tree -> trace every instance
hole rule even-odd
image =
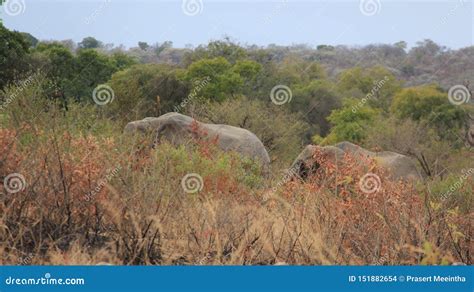
[[[232,41],[229,37],[226,37],[222,40],[218,40],[209,42],[206,46],[199,46],[193,51],[187,54],[186,54],[184,62],[186,66],[196,61],[203,59],[212,59],[221,57],[225,59],[230,63],[233,64],[240,60],[246,59],[248,56],[247,51],[238,44]]]
[[[319,63],[315,62],[308,62],[299,57],[290,55],[290,56],[284,58],[280,64],[278,64],[277,69],[276,76],[280,84],[284,84],[291,87],[308,83],[316,79],[324,79],[327,77],[326,73],[324,69]]]
[[[29,44],[28,42],[21,33],[15,31],[11,31],[4,27],[0,21],[0,84],[0,90],[9,83],[11,83],[27,70],[27,65],[25,61],[25,58],[29,50]]]
[[[147,64],[143,65],[135,65],[129,68],[115,73],[107,83],[114,91],[115,95],[115,99],[107,108],[110,114],[126,119],[126,117],[133,118],[143,118],[147,116],[158,116],[169,111],[173,111],[174,106],[179,104],[185,98],[189,95],[189,87],[186,82],[182,80],[182,74],[181,70],[165,64]],[[132,113],[136,115],[131,117]]]
[[[45,57],[46,61],[41,67],[41,69],[51,83],[48,89],[44,90],[47,95],[55,99],[61,100],[62,104],[67,108],[67,97],[72,95],[71,81],[75,76],[75,62],[74,57],[70,50],[60,43],[39,43],[34,51],[34,53]]]
[[[242,80],[242,83],[240,91],[245,95],[251,96],[256,90],[258,85],[257,85],[259,73],[261,72],[262,68],[260,64],[253,61],[245,60],[241,60],[236,62],[234,66],[232,67],[232,71],[238,74]]]
[[[71,79],[74,73],[74,57],[70,50],[61,44],[56,42],[52,43],[45,43],[41,42],[36,46],[35,52],[39,52],[46,56],[49,62],[43,69],[46,73],[48,78],[57,80],[60,79]]]
[[[160,44],[158,42],[154,47],[154,51],[156,56],[158,56],[164,51],[167,49],[172,48],[173,44],[171,41],[166,41]]]
[[[85,100],[89,101],[94,88],[98,85],[108,80],[115,71],[124,69],[136,63],[134,59],[122,52],[115,52],[111,55],[102,54],[93,49],[81,49],[75,56],[64,44],[56,42],[48,43],[40,42],[33,51],[35,59],[45,60],[41,66],[42,71],[46,72],[46,77],[53,83],[55,91],[52,95],[58,98],[66,99],[72,97],[77,100]]]
[[[80,49],[93,49],[98,48],[102,46],[102,42],[99,41],[93,37],[86,37],[78,44]]]
[[[396,47],[400,49],[401,49],[405,50],[407,47],[407,43],[404,41],[401,41],[397,42],[393,45]]]
[[[37,43],[38,45],[39,40],[29,33],[23,32],[21,32],[22,35],[28,43],[30,47],[36,47]]]
[[[118,52],[114,52],[111,57],[113,62],[115,66],[118,71],[125,69],[132,66],[133,65],[137,64],[137,62],[135,58],[128,55],[120,51]]]
[[[74,61],[74,68],[75,76],[70,82],[71,94],[76,100],[91,101],[93,89],[98,85],[106,82],[117,69],[116,65],[111,58],[96,51],[92,49],[81,49],[78,53]]]
[[[409,118],[415,121],[424,121],[430,123],[433,127],[437,129],[439,136],[445,139],[457,139],[457,133],[464,125],[466,119],[466,115],[460,106],[453,105],[449,102],[448,95],[434,85],[422,86],[405,88],[394,97],[391,111],[394,115],[401,119]]]
[[[235,96],[243,93],[243,88],[246,83],[254,79],[261,67],[258,63],[251,61],[240,61],[233,65],[224,58],[222,56],[217,58],[209,59],[205,59],[195,62],[188,67],[186,78],[189,82],[194,83],[199,82],[204,79],[208,79],[209,83],[200,91],[200,95],[211,100],[222,101],[231,96]]]
[[[382,109],[388,113],[393,95],[400,90],[403,84],[389,71],[385,68],[380,66],[374,66],[376,67],[366,68],[356,67],[346,70],[339,75],[338,82],[338,86],[343,94],[349,95],[356,98],[361,99],[365,98],[369,105]]]
[[[446,48],[437,44],[433,41],[429,39],[425,39],[425,40],[418,42],[417,41],[417,46],[412,48],[410,51],[410,55],[412,55],[413,54],[416,58],[428,60],[427,58],[431,58],[436,56],[446,50]]]
[[[317,48],[318,51],[332,51],[334,50],[334,46],[328,45],[321,44],[323,45],[318,45]]]
[[[146,42],[140,42],[142,41],[138,42],[138,45],[141,50],[146,51],[149,47],[148,43]]]
[[[330,134],[324,139],[323,144],[332,144],[343,141],[347,141],[359,144],[362,144],[368,136],[367,130],[374,122],[379,113],[374,109],[367,105],[356,109],[354,108],[357,104],[357,100],[351,99],[347,99],[343,101],[343,107],[332,112],[328,119],[333,126],[331,129]]]
[[[340,107],[341,101],[334,84],[326,80],[315,80],[311,82],[295,88],[292,101],[290,105],[293,111],[298,111],[304,113],[312,126],[313,126],[312,133],[317,133],[323,136],[327,135],[330,129],[330,125],[327,118],[334,109]]]

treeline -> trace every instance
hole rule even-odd
[[[71,41],[55,42],[40,42],[30,34],[15,32],[0,26],[0,52],[1,72],[0,87],[4,89],[0,101],[5,102],[23,80],[38,72],[47,80],[40,95],[48,99],[58,101],[65,110],[73,103],[94,105],[94,95],[99,85],[107,85],[110,100],[97,109],[102,113],[120,123],[149,116],[155,116],[171,111],[180,111],[214,123],[226,123],[250,129],[260,137],[275,159],[286,161],[295,155],[303,145],[309,143],[330,144],[346,140],[368,147],[396,151],[416,158],[427,175],[437,175],[459,162],[445,156],[445,152],[462,150],[472,146],[466,138],[471,122],[469,118],[471,89],[469,85],[473,75],[474,47],[451,51],[427,39],[408,51],[404,42],[388,45],[372,45],[360,48],[320,46],[314,49],[307,46],[283,47],[272,45],[266,47],[242,46],[226,38],[193,48],[175,49],[170,42],[155,45],[139,42],[138,47],[127,50],[106,45],[90,36],[77,44]],[[451,100],[447,90],[454,85],[459,85],[455,101]]]

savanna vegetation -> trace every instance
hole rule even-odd
[[[39,41],[32,35],[9,30],[0,24],[0,180],[0,264],[7,264],[223,264],[268,265],[282,262],[299,265],[341,264],[472,264],[474,172],[472,140],[469,135],[473,115],[472,96],[474,46],[453,51],[426,39],[409,50],[404,42],[353,48],[344,46],[245,46],[226,38],[193,48],[178,49],[168,42],[151,45],[140,41],[135,48],[114,47],[89,37],[77,44],[71,41]],[[271,156],[271,175],[265,176],[256,162],[232,152],[221,152],[213,141],[193,139],[178,147],[165,143],[149,147],[153,137],[124,135],[123,128],[130,121],[171,112],[178,111],[204,122],[228,124],[250,130],[260,138]],[[389,180],[385,170],[370,160],[371,171],[380,177],[382,184],[378,191],[368,194],[361,190],[358,182],[367,172],[348,154],[340,168],[315,152],[315,158],[324,170],[304,181],[286,178],[286,170],[306,144],[330,145],[342,141],[350,141],[371,150],[389,150],[407,155],[416,161],[426,180],[416,183]],[[188,174],[198,174],[203,179],[195,193],[185,192],[181,180]],[[448,91],[455,85],[462,89],[461,98]]]

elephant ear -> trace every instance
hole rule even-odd
[[[295,169],[298,176],[303,180],[305,180],[312,175],[319,169],[320,165],[317,161],[312,160],[308,163],[302,160],[299,160],[294,164],[293,169]]]
[[[176,145],[182,143],[186,140],[192,138],[192,132],[188,129],[172,121],[165,121],[156,129],[156,133],[154,141],[154,145],[159,144],[164,138],[171,143]]]
[[[467,137],[468,143],[472,146],[474,146],[474,123],[470,128],[468,132]]]

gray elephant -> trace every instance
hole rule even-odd
[[[347,152],[356,158],[372,158],[380,166],[388,170],[389,177],[394,180],[404,179],[402,180],[418,181],[422,180],[422,176],[418,170],[414,161],[407,156],[398,153],[386,151],[378,152],[372,152],[350,142],[342,142],[332,146],[324,146],[308,145],[294,161],[291,168],[302,178],[304,179],[317,170],[319,167],[312,157],[317,149],[330,161],[334,163],[341,161]],[[365,162],[367,159],[361,159],[360,162]]]
[[[158,141],[164,138],[174,144],[179,145],[187,142],[193,136],[199,136],[202,138],[216,139],[219,147],[225,151],[234,151],[259,162],[266,173],[269,171],[270,158],[263,144],[255,134],[245,129],[227,125],[202,123],[188,116],[174,112],[170,112],[159,117],[148,117],[142,120],[130,122],[126,126],[124,131],[127,133],[134,133],[138,132],[145,133],[155,133]],[[199,129],[196,131],[192,127]]]

